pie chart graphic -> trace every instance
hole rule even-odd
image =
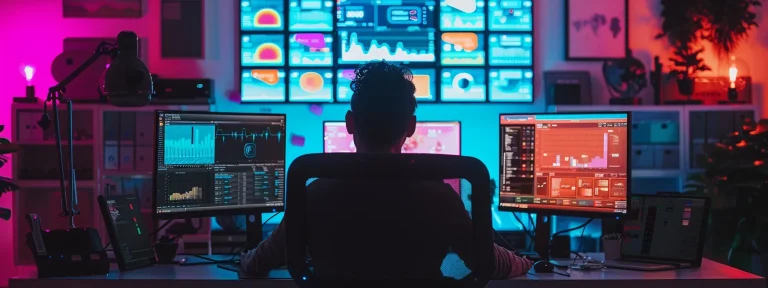
[[[282,61],[282,49],[278,46],[272,43],[264,43],[259,46],[256,50],[255,57],[257,62],[266,63],[275,63],[280,64]]]
[[[281,27],[282,23],[281,15],[277,11],[273,9],[262,9],[255,14],[254,21],[254,26],[262,28],[277,28]]]
[[[460,73],[454,77],[452,84],[453,88],[458,90],[465,91],[465,92],[471,89],[471,88],[474,83],[474,78],[471,74],[467,73]]]
[[[308,93],[316,93],[322,90],[324,84],[324,80],[322,76],[318,73],[314,72],[307,72],[300,76],[299,82],[301,89]]]

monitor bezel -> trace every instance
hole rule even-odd
[[[232,215],[248,215],[258,213],[284,212],[285,208],[285,200],[283,200],[283,205],[279,206],[239,208],[197,211],[179,212],[157,213],[157,198],[158,156],[159,148],[157,144],[157,140],[159,136],[159,129],[160,113],[167,113],[191,114],[212,115],[247,116],[276,116],[283,117],[286,123],[286,132],[287,130],[287,115],[283,113],[239,113],[200,111],[166,110],[155,110],[154,125],[155,130],[154,137],[155,135],[154,152],[153,172],[152,191],[152,217],[156,220],[167,220],[193,218],[225,216]],[[287,156],[287,141],[284,141]],[[287,176],[287,159],[286,161],[285,173]],[[284,196],[287,189],[284,186]]]
[[[629,111],[585,111],[583,112],[555,112],[533,113],[500,113],[497,118],[498,124],[498,128],[497,132],[499,137],[498,155],[499,165],[499,186],[496,195],[499,199],[497,207],[498,211],[534,213],[538,215],[548,215],[593,218],[623,218],[629,213],[632,194],[632,177],[631,152],[632,134],[631,127],[632,113]],[[602,212],[573,210],[567,211],[557,209],[535,208],[519,208],[502,206],[500,195],[501,191],[502,172],[504,167],[501,157],[503,153],[503,139],[501,136],[502,130],[501,117],[506,116],[546,115],[558,115],[556,114],[565,115],[602,114],[627,115],[627,149],[626,153],[627,157],[627,193],[626,197],[627,207],[625,213],[616,212],[606,213]]]
[[[459,156],[463,155],[463,147],[462,143],[463,139],[462,134],[462,122],[457,120],[453,121],[437,121],[439,120],[431,121],[421,121],[417,120],[417,125],[420,123],[454,123],[458,124],[459,130],[459,143],[458,141],[459,147]],[[322,122],[322,127],[323,138],[322,153],[337,153],[335,152],[326,152],[325,129],[326,123],[343,123],[347,122],[343,120],[339,121],[326,120]],[[413,154],[415,153],[410,153]],[[448,155],[450,154],[445,154]]]

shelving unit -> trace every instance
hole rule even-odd
[[[700,171],[694,160],[702,154],[705,141],[711,143],[730,133],[739,130],[745,117],[754,118],[761,113],[758,105],[672,105],[650,106],[619,106],[615,105],[597,106],[588,106],[554,105],[548,107],[548,112],[585,112],[608,111],[632,111],[633,130],[631,162],[633,179],[632,188],[633,193],[642,194],[653,194],[657,192],[682,192],[688,174]]]
[[[98,195],[111,194],[137,193],[143,201],[142,211],[149,228],[155,226],[151,216],[151,195],[154,154],[154,110],[210,110],[208,105],[196,105],[150,106],[139,108],[121,108],[103,104],[76,104],[73,111],[75,166],[81,215],[75,218],[78,227],[93,227],[99,229],[104,243],[108,241],[96,199]],[[28,213],[40,214],[44,229],[67,228],[67,219],[59,216],[60,198],[57,156],[53,126],[45,131],[36,124],[42,115],[43,104],[14,103],[11,108],[12,118],[12,141],[22,146],[22,151],[13,156],[12,167],[12,177],[21,188],[14,196],[12,222],[14,234],[15,265],[24,266],[34,264],[24,238],[29,229],[24,217]],[[65,167],[68,167],[68,159],[66,109],[60,109],[61,133],[64,140],[63,144]],[[49,111],[51,119],[53,113]]]

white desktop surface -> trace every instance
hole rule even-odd
[[[570,270],[571,278],[555,274],[530,274],[507,280],[495,280],[490,282],[488,287],[522,287],[571,288],[578,287],[601,288],[669,288],[691,287],[698,288],[722,287],[743,288],[766,288],[765,279],[734,268],[704,259],[700,268],[655,272],[647,272],[607,269],[588,271]],[[194,266],[156,265],[156,266],[120,273],[115,267],[110,274],[103,276],[73,277],[45,279],[35,279],[31,277],[10,278],[9,288],[77,287],[84,288],[171,288],[177,287],[190,288],[214,287],[219,288],[252,287],[296,287],[287,271],[283,269],[273,271],[268,278],[258,279],[239,280],[236,273],[218,268],[214,265]]]

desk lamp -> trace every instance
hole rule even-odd
[[[124,31],[119,33],[115,44],[103,42],[98,45],[93,55],[59,83],[49,89],[44,104],[44,113],[38,125],[44,129],[50,127],[51,121],[47,113],[47,103],[50,102],[53,110],[53,120],[59,170],[59,181],[61,193],[60,216],[69,217],[69,228],[58,230],[41,230],[40,219],[35,215],[31,214],[27,216],[32,231],[28,238],[32,243],[27,242],[33,250],[40,278],[67,276],[106,274],[109,270],[109,263],[97,231],[92,228],[75,228],[74,217],[79,214],[73,147],[73,119],[72,100],[64,97],[66,87],[101,56],[108,56],[112,58],[112,62],[106,70],[103,89],[105,95],[111,104],[118,107],[140,107],[150,103],[153,92],[152,80],[147,67],[138,57],[138,37],[134,32]],[[69,130],[68,136],[69,152],[69,176],[67,180],[64,166],[62,145],[57,102],[66,101]],[[69,195],[65,185],[66,180],[69,184]],[[81,261],[86,258],[90,261]],[[95,254],[99,257],[89,256]]]

